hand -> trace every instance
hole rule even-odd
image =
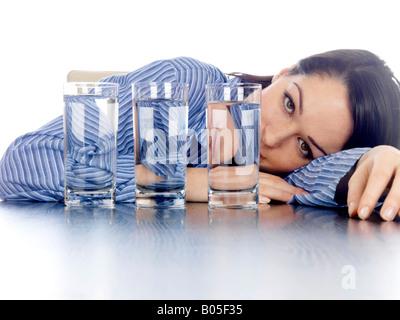
[[[291,201],[295,194],[309,194],[301,188],[294,187],[281,178],[277,176],[270,174],[260,172],[259,183],[260,203],[268,203],[272,200],[287,202]]]
[[[371,214],[379,199],[389,187],[389,192],[380,211],[381,218],[387,221],[392,221],[399,212],[400,208],[400,150],[389,146],[378,146],[365,153],[360,159],[357,165],[356,170],[349,182],[348,197],[348,209],[350,217],[354,217],[358,215],[361,219],[367,219]]]

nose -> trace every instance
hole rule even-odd
[[[290,124],[286,123],[288,124],[284,124],[267,126],[264,128],[263,137],[263,141],[268,147],[272,148],[276,148],[280,146],[291,137],[296,134],[295,133],[296,129],[294,125]]]

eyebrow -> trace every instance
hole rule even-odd
[[[303,93],[301,87],[295,82],[292,83],[297,87],[297,88],[299,92],[299,114],[302,115],[303,111]],[[314,139],[309,136],[307,136],[308,140],[321,152],[326,156],[327,154],[323,149],[322,147],[321,147],[316,143]]]
[[[303,111],[303,95],[302,90],[299,85],[295,82],[292,83],[297,87],[297,88],[299,92],[299,114],[301,115]]]

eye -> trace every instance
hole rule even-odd
[[[308,159],[312,159],[313,157],[311,149],[307,143],[303,140],[302,139],[298,139],[299,143],[299,148],[300,152],[304,158]]]
[[[289,114],[293,114],[293,113],[295,109],[295,105],[291,97],[286,93],[285,92],[283,102],[284,106]]]

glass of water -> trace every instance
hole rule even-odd
[[[137,207],[183,207],[186,203],[186,177],[187,155],[188,109],[188,84],[184,83],[162,82],[147,82],[145,83],[133,83],[132,88],[132,97],[134,109],[135,165],[135,180],[136,202]]]
[[[207,114],[208,158],[208,198],[210,207],[235,208],[250,208],[258,205],[260,136],[260,122],[261,84],[242,84],[214,83],[206,86]]]
[[[95,83],[71,82],[64,85],[64,161],[65,205],[70,206],[113,206],[115,202],[116,172],[116,146],[118,119],[118,84],[110,83]]]

